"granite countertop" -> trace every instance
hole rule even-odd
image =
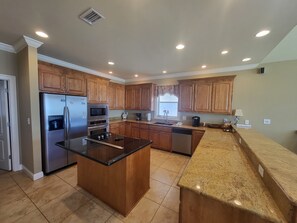
[[[269,192],[260,178],[252,169],[247,158],[237,143],[233,134],[224,132],[220,129],[210,129],[208,128],[205,133],[183,174],[178,184],[179,186],[190,190],[196,193],[201,194],[207,197],[211,197],[222,202],[235,207],[243,209],[261,216],[262,218],[270,220],[272,222],[286,222],[286,221]]]
[[[297,207],[297,155],[274,141],[255,131],[251,129],[243,129],[235,128],[240,136],[255,155],[261,164],[272,178],[274,179],[284,192],[290,201]]]
[[[140,139],[133,138],[120,136],[112,133],[108,140],[104,140],[103,142],[107,142],[113,144],[117,146],[123,147],[123,149],[114,148],[110,146],[96,143],[97,142],[87,141],[86,136],[56,143],[56,145],[62,148],[83,156],[90,159],[100,163],[108,166],[120,160],[141,149],[150,144],[151,142],[150,140]]]

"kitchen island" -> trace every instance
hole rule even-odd
[[[93,139],[89,140],[85,139],[88,137],[82,137],[66,141],[58,142],[57,145],[65,149],[78,154],[77,159],[77,163],[78,185],[126,217],[138,202],[149,189],[150,161],[150,145],[151,141],[120,136],[118,135],[112,134],[107,137],[108,139],[99,142],[95,142]],[[103,143],[108,142],[105,144],[100,144]]]

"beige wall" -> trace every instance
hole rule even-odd
[[[31,47],[27,47],[18,53],[19,81],[19,86],[18,91],[19,95],[20,123],[21,140],[22,156],[22,164],[30,171],[34,174],[42,171],[41,156],[40,129],[40,125],[38,83],[37,53],[36,48]],[[30,124],[28,124],[28,119],[30,120]]]
[[[17,58],[16,54],[7,52],[5,51],[0,50],[0,73],[3,74],[17,76]]]

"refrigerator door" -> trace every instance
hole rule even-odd
[[[70,139],[85,136],[87,136],[87,99],[86,97],[74,96],[66,96],[66,104],[68,111],[68,133],[68,138]],[[77,161],[76,160],[74,153],[68,152],[68,164],[71,164]]]
[[[56,142],[64,140],[64,117],[63,112],[65,105],[65,95],[45,94],[41,94],[41,115],[42,133],[41,131],[42,137],[42,150],[43,170],[46,174],[50,172],[63,167],[67,165],[67,151],[60,148],[55,145]]]

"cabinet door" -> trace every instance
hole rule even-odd
[[[116,86],[114,84],[110,83],[108,87],[108,94],[107,98],[108,98],[109,109],[112,110],[116,109]]]
[[[115,105],[116,109],[122,110],[125,109],[125,86],[121,85],[116,85],[116,94],[115,96],[116,100]]]
[[[192,154],[195,152],[196,148],[198,145],[201,139],[204,134],[204,131],[194,131],[193,129],[192,134]]]
[[[152,110],[152,85],[145,85],[147,86],[142,85],[141,90],[141,110]]]
[[[152,131],[151,129],[150,134],[150,140],[152,140],[152,142],[151,147],[158,148],[159,148],[159,132],[155,131]]]
[[[73,71],[66,75],[66,82],[65,80],[66,86],[66,91],[65,93],[73,95],[77,95],[86,96],[86,83],[85,76],[84,74]]]
[[[214,113],[231,114],[232,112],[232,97],[233,85],[233,81],[216,81],[218,82],[213,82],[212,99],[212,112]]]
[[[172,147],[171,144],[172,146],[172,134],[167,132],[160,132],[159,139],[159,148],[160,148],[167,151],[171,151]]]
[[[88,102],[91,103],[99,103],[99,99],[97,82],[97,78],[87,78],[87,94]]]
[[[121,135],[125,135],[125,123],[120,123],[119,126],[119,134]]]
[[[125,136],[130,137],[131,137],[131,123],[129,122],[125,122]]]
[[[135,91],[134,92],[133,87],[129,86],[130,87],[126,87],[125,94],[126,109],[130,110],[133,109],[134,109],[134,105]]]
[[[142,90],[140,86],[134,86],[133,88],[135,93],[134,94],[134,109],[139,110],[143,109],[141,107],[141,94]]]
[[[211,108],[212,92],[212,83],[199,83],[199,82],[195,84],[194,104],[194,111],[199,112],[211,112]]]
[[[107,93],[109,82],[108,80],[100,79],[98,79],[98,91],[99,99],[99,103],[107,103]]]
[[[119,123],[111,123],[109,129],[110,132],[116,134],[120,134],[119,131],[120,133],[119,128]]]
[[[145,129],[139,129],[139,138],[149,140],[150,139],[149,134],[149,130]]]
[[[40,91],[57,93],[64,93],[65,91],[65,76],[62,71],[62,70],[54,66],[47,65],[43,64],[38,64],[39,87],[39,89]]]
[[[134,138],[139,138],[139,127],[137,127],[133,125],[131,127],[131,137]]]
[[[194,88],[194,84],[191,82],[183,82],[185,83],[180,83],[179,88],[179,111],[183,111],[188,112],[193,111],[193,102]]]

